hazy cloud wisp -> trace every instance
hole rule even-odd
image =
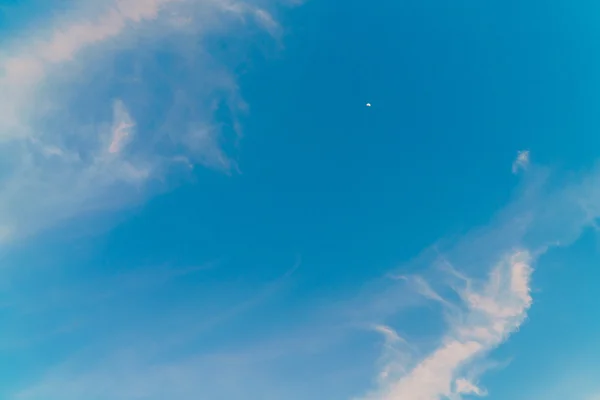
[[[235,116],[245,108],[230,68],[208,53],[202,44],[216,36],[224,36],[243,30],[246,14],[270,34],[277,31],[278,24],[265,9],[246,1],[146,0],[114,0],[97,9],[74,10],[70,17],[50,22],[47,29],[32,29],[18,41],[0,50],[0,91],[6,95],[0,102],[0,154],[5,172],[0,175],[0,236],[3,241],[29,235],[63,220],[94,211],[130,204],[145,197],[145,188],[150,179],[162,177],[183,161],[187,165],[199,164],[218,170],[230,170],[234,164],[223,147],[225,128],[235,133],[239,128]],[[214,113],[223,108],[227,109],[232,122],[217,120]],[[160,54],[166,62],[159,61],[154,54]]]
[[[512,165],[512,172],[515,174],[519,172],[520,170],[524,170],[528,167],[530,160],[530,152],[527,150],[522,150],[517,153],[517,156]]]

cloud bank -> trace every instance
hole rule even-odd
[[[135,203],[146,196],[150,186],[178,168],[188,171],[190,166],[199,165],[226,172],[236,167],[231,153],[239,132],[238,115],[246,109],[231,70],[235,65],[226,64],[206,50],[216,38],[247,41],[243,38],[250,25],[258,26],[267,34],[276,35],[280,28],[267,10],[245,1],[213,0],[115,0],[108,2],[85,2],[41,28],[34,27],[16,36],[20,39],[0,47],[0,151],[3,171],[0,175],[0,238],[4,241],[34,234],[59,222],[100,210],[112,209]]]

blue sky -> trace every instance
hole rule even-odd
[[[305,400],[324,400],[599,399],[599,320],[597,220],[600,216],[600,112],[599,6],[593,1],[420,1],[242,0],[0,0],[0,398],[11,400]]]

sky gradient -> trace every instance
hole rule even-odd
[[[408,0],[375,2],[318,0],[0,0],[0,398],[10,400],[451,400],[482,398],[494,400],[600,400],[599,367],[598,222],[600,215],[600,55],[600,6],[591,1]]]

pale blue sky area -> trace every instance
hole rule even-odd
[[[482,397],[494,400],[599,400],[600,319],[597,220],[600,216],[600,52],[600,7],[593,1],[400,0],[379,2],[318,0],[86,0],[0,0],[0,399],[17,400],[465,400]]]

